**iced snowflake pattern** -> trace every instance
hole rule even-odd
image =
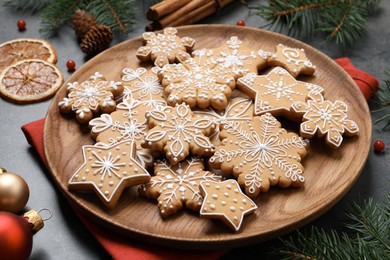
[[[259,117],[255,116],[250,122],[232,122],[225,125],[221,135],[223,139],[221,146],[217,147],[215,153],[210,159],[210,165],[218,169],[222,169],[223,174],[232,174],[238,178],[238,183],[245,188],[245,192],[249,197],[254,198],[258,196],[260,192],[264,192],[268,191],[269,187],[277,184],[282,187],[294,186],[299,187],[303,185],[304,179],[302,175],[303,171],[303,167],[300,163],[301,159],[306,153],[307,141],[303,139],[294,133],[288,133],[285,129],[281,128],[281,125],[271,114],[267,113]]]
[[[152,32],[147,32],[142,35],[146,45],[139,48],[136,53],[137,58],[144,62],[151,60],[154,62],[155,66],[162,68],[164,66],[168,64],[179,60],[183,61],[191,57],[188,52],[192,50],[194,46],[195,42],[191,37],[185,37],[181,38],[177,36],[177,29],[170,27],[164,29],[163,33],[156,34]]]
[[[189,106],[183,103],[174,107],[167,107],[160,111],[152,111],[146,114],[150,129],[141,145],[146,148],[150,148],[154,151],[160,151],[163,147],[167,158],[169,159],[170,163],[174,165],[185,159],[189,153],[190,149],[193,154],[204,156],[211,156],[214,151],[214,147],[207,136],[208,136],[214,131],[215,126],[211,120],[194,115]]]
[[[359,131],[358,125],[353,121],[347,118],[348,106],[343,102],[338,100],[333,103],[328,100],[324,100],[323,96],[320,92],[314,91],[309,94],[309,98],[307,102],[295,102],[291,107],[292,112],[302,118],[302,122],[300,126],[300,132],[303,137],[308,138],[312,138],[317,134],[319,137],[326,136],[326,143],[333,148],[338,148],[341,144],[343,140],[343,134],[350,136],[357,135]]]
[[[183,207],[183,203],[188,208],[195,211],[199,211],[204,197],[200,194],[199,187],[199,183],[206,180],[215,181],[221,181],[221,176],[211,172],[204,170],[203,160],[193,157],[186,160],[174,166],[166,161],[159,161],[155,164],[154,171],[155,174],[148,183],[141,185],[139,189],[139,193],[144,196],[158,200],[158,204],[160,211],[162,217],[166,217],[175,213]]]

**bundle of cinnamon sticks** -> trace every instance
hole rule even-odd
[[[147,12],[147,18],[153,22],[145,27],[145,31],[153,31],[162,29],[168,27],[174,27],[178,26],[183,25],[193,24],[202,19],[215,13],[220,9],[224,7],[235,0],[164,0],[152,6],[151,6]]]

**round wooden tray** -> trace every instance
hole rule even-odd
[[[129,188],[122,195],[115,209],[108,210],[93,193],[69,192],[67,183],[71,176],[83,162],[81,146],[94,143],[87,127],[79,125],[74,118],[60,114],[57,104],[66,94],[66,82],[60,89],[49,108],[44,129],[44,137],[45,153],[49,168],[59,188],[69,200],[89,217],[112,230],[136,239],[170,247],[194,249],[232,248],[256,243],[280,236],[306,224],[322,214],[340,200],[353,184],[359,175],[366,161],[371,141],[371,119],[367,103],[352,79],[331,59],[317,50],[303,43],[288,37],[271,32],[250,28],[221,25],[199,25],[178,28],[178,36],[190,36],[196,40],[196,48],[213,48],[225,42],[232,36],[237,36],[248,44],[255,50],[261,48],[267,51],[274,51],[275,46],[280,43],[293,47],[304,48],[308,56],[317,67],[315,76],[298,78],[319,85],[325,89],[325,98],[333,101],[337,99],[345,102],[350,107],[350,118],[360,126],[360,136],[346,139],[338,150],[334,151],[326,147],[323,140],[313,140],[309,152],[303,161],[305,169],[304,175],[306,179],[304,188],[298,189],[291,188],[285,189],[274,187],[269,192],[261,194],[255,201],[259,207],[253,214],[245,217],[242,228],[238,233],[234,233],[221,222],[214,220],[202,219],[189,210],[184,210],[166,219],[161,219],[156,201],[138,197],[136,188]],[[142,45],[142,38],[138,37],[124,42],[111,48],[92,59],[80,68],[69,78],[68,82],[77,81],[81,82],[97,71],[103,74],[107,79],[119,81],[122,68],[126,67],[135,68],[140,65],[135,55],[136,50]]]

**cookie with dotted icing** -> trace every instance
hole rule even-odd
[[[309,94],[307,102],[296,102],[291,105],[291,110],[296,117],[302,119],[302,122],[300,126],[300,133],[302,137],[311,138],[316,135],[320,137],[326,136],[326,144],[333,148],[339,148],[343,140],[343,135],[352,136],[359,134],[359,127],[355,122],[347,118],[348,111],[348,107],[344,102],[339,100],[333,102],[324,99],[323,95],[320,92],[314,91]]]
[[[124,141],[105,147],[89,145],[82,146],[84,163],[80,167],[69,180],[68,185],[69,190],[78,191],[86,191],[93,190],[102,202],[109,208],[114,208],[118,201],[125,187],[133,186],[148,182],[151,178],[149,173],[135,159],[135,143],[132,141]]]
[[[216,127],[214,132],[209,137],[212,143],[216,146],[220,145],[220,140],[219,136],[224,124],[228,122],[237,121],[250,121],[253,117],[253,104],[252,100],[240,97],[236,97],[229,100],[228,106],[223,110],[216,110],[212,108],[205,109],[201,110],[195,110],[193,111],[195,115],[199,115],[209,119],[214,123]]]
[[[115,97],[120,96],[123,92],[124,88],[121,82],[107,81],[102,74],[97,72],[87,80],[80,83],[76,82],[68,83],[67,90],[67,97],[63,98],[58,104],[60,111],[64,113],[68,113],[75,112],[77,121],[81,123],[87,123],[92,119],[94,115],[100,112],[105,113],[109,113],[115,110],[116,106]]]
[[[103,146],[110,145],[126,140],[130,141],[134,140],[136,146],[135,159],[144,167],[149,167],[153,165],[154,157],[150,150],[141,147],[141,143],[144,139],[145,134],[149,128],[145,116],[146,112],[151,109],[146,104],[132,98],[129,94],[127,98],[117,105],[117,110],[109,114],[103,114],[99,117],[93,119],[88,123],[91,130],[91,134],[98,144]]]
[[[136,55],[138,59],[144,62],[150,61],[154,62],[155,66],[160,67],[160,68],[168,64],[179,60],[183,61],[191,57],[188,52],[192,50],[195,44],[195,40],[189,37],[185,37],[181,38],[177,36],[177,29],[170,27],[164,29],[163,33],[156,34],[152,32],[143,33],[142,37],[143,37],[145,46],[140,47],[137,51]]]
[[[123,100],[130,97],[139,101],[145,104],[151,108],[156,108],[163,107],[167,105],[165,98],[164,89],[157,75],[158,71],[158,67],[154,67],[149,70],[141,67],[136,69],[126,68],[122,69],[122,81],[124,85],[124,91],[121,97]]]
[[[210,180],[200,182],[200,191],[204,198],[200,212],[200,217],[221,219],[223,221],[236,232],[239,231],[243,221],[244,216],[254,212],[257,208],[257,205],[241,191],[239,184],[234,180],[230,179],[222,182],[208,181]]]
[[[172,165],[166,160],[156,162],[154,169],[154,175],[148,183],[142,184],[139,188],[139,194],[153,199],[157,199],[161,216],[166,217],[173,214],[182,209],[183,205],[187,208],[198,212],[203,200],[199,190],[199,182],[208,180],[217,181],[221,180],[221,176],[211,172],[204,170],[204,165],[201,159],[193,157],[185,160],[176,165]]]
[[[310,91],[315,90],[323,93],[323,89],[317,85],[297,80],[293,77],[284,69],[280,67],[277,67],[273,69],[266,75],[249,74],[244,77],[239,79],[236,87],[249,96],[254,100],[254,115],[260,115],[268,112],[275,116],[283,116],[292,119],[290,108],[291,104],[298,101],[305,101]]]
[[[214,130],[215,126],[211,120],[193,114],[188,105],[183,103],[174,107],[167,106],[161,111],[154,110],[146,113],[150,130],[147,133],[142,143],[142,147],[149,148],[153,151],[163,151],[172,165],[175,165],[184,160],[188,156],[190,152],[195,155],[204,156],[211,156],[214,151],[214,146],[210,141],[208,137]]]
[[[236,36],[232,36],[232,37],[219,47],[214,49],[206,49],[196,50],[192,53],[195,58],[196,56],[208,54],[207,55],[210,60],[210,62],[216,65],[218,70],[229,71],[234,78],[237,79],[251,72],[256,73],[267,65],[267,58],[271,55],[266,55],[266,52],[262,51],[262,50],[258,52],[254,51]]]
[[[216,64],[210,62],[209,54],[201,55],[198,54],[196,57],[188,59],[179,64],[169,64],[163,67],[159,72],[159,76],[165,89],[167,102],[171,106],[184,102],[192,108],[196,107],[201,108],[206,108],[210,106],[216,109],[223,109],[227,107],[229,99],[235,86],[235,79],[229,71],[217,68]]]
[[[301,49],[289,47],[282,44],[277,44],[275,53],[269,57],[268,61],[268,65],[273,66],[280,66],[286,69],[292,76],[296,78],[299,74],[312,75],[314,74],[316,67],[307,57],[304,49]]]
[[[304,168],[300,162],[307,152],[308,142],[297,135],[282,128],[280,123],[271,114],[267,113],[261,116],[256,116],[249,122],[230,122],[226,124],[220,134],[222,141],[221,146],[216,147],[214,155],[209,160],[210,164],[213,168],[220,169],[224,175],[229,175],[233,174],[238,179],[238,183],[244,188],[247,195],[252,198],[258,197],[259,193],[268,191],[271,186],[277,185],[281,187],[289,187],[287,186],[301,187],[305,181],[302,175]]]

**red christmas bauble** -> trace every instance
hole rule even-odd
[[[32,227],[25,218],[11,213],[5,212],[0,212],[0,250],[1,254],[0,258],[4,260],[11,260],[16,259],[21,260],[28,259],[30,255],[32,248],[32,238],[33,234]]]
[[[20,31],[21,29],[21,31],[26,29],[26,24],[25,20],[18,20],[17,22],[17,26]]]
[[[236,23],[237,26],[245,26],[245,21],[243,20],[238,20]]]
[[[69,72],[71,72],[75,70],[76,64],[73,60],[69,60],[66,62],[66,66]]]
[[[374,151],[378,153],[383,152],[385,148],[385,144],[384,142],[380,140],[376,140],[374,143]]]

